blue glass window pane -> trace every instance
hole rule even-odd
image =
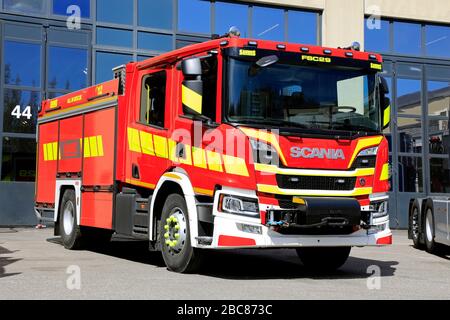
[[[172,29],[172,25],[173,21],[172,17],[173,15],[173,0],[157,0],[159,1],[151,0],[139,0],[138,5],[138,25],[145,27],[163,29]]]
[[[120,65],[125,64],[133,60],[132,55],[112,53],[97,52],[96,57],[96,83],[104,82],[113,79],[113,74],[112,69]]]
[[[284,41],[284,23],[283,10],[279,9],[275,9],[262,7],[253,7],[253,37],[258,39],[280,41]]]
[[[69,8],[70,7],[74,5],[79,7],[80,11],[81,17],[85,18],[89,18],[90,16],[90,0],[54,0],[53,3],[53,13],[59,15],[71,15],[74,13],[73,10],[69,10],[69,12],[67,12]]]
[[[33,91],[17,90],[5,89],[4,94],[4,112],[3,129],[5,132],[18,133],[36,133],[36,124],[39,105],[41,104],[41,97],[39,91]]]
[[[366,51],[381,52],[390,52],[390,40],[389,21],[383,20],[378,20],[370,18],[371,19],[365,19],[365,44],[364,46]]]
[[[4,0],[3,3],[3,8],[7,10],[15,11],[25,13],[44,13],[45,7],[45,1],[43,0]]]
[[[139,62],[150,59],[152,57],[148,56],[144,56],[140,55],[137,57],[137,61]]]
[[[398,22],[394,22],[394,51],[397,53],[412,55],[421,55],[421,25],[414,23]]]
[[[88,71],[87,65],[88,55],[86,49],[56,47],[52,46],[49,49],[49,80],[48,87],[51,89],[78,90],[87,87]]]
[[[103,22],[107,22],[119,24],[133,25],[133,0],[97,0],[97,20]]]
[[[450,57],[450,27],[440,26],[426,25],[426,41],[425,46],[427,55],[432,56],[446,57]]]
[[[248,31],[248,6],[244,5],[219,2],[216,2],[215,7],[215,28],[214,33],[222,35],[228,32],[231,26],[236,26],[241,32],[241,37],[248,37],[247,29]]]
[[[138,35],[138,49],[150,50],[163,51],[168,51],[172,50],[173,43],[172,40],[172,36],[168,35],[158,34],[139,32]]]
[[[97,44],[111,46],[126,47],[131,48],[133,43],[133,36],[132,31],[98,27],[96,34],[97,40]]]
[[[5,84],[18,85],[25,86],[40,87],[41,81],[41,46],[36,44],[24,43],[12,41],[5,41],[4,54],[5,72],[4,76]]]
[[[308,44],[317,44],[317,14],[312,12],[290,11],[288,13],[288,41],[290,42]]]
[[[209,1],[199,0],[179,0],[178,13],[178,29],[181,31],[197,33],[204,33],[209,34],[211,33],[210,12],[211,5]]]

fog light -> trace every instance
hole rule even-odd
[[[248,224],[236,223],[238,229],[243,232],[257,234],[262,234],[262,230],[261,226],[250,225]]]

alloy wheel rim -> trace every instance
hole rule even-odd
[[[166,220],[166,224],[164,226],[164,243],[168,250],[172,255],[179,254],[183,249],[186,243],[187,233],[187,225],[185,216],[179,207],[172,209],[172,210],[169,216]]]
[[[70,235],[72,233],[74,225],[74,207],[72,202],[68,201],[65,205],[63,213],[63,221],[64,231],[66,235]]]

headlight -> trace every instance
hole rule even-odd
[[[223,212],[241,215],[252,216],[259,216],[259,208],[257,199],[247,198],[229,195],[221,195],[219,206],[219,210]]]
[[[276,150],[270,145],[262,141],[257,140],[253,139],[250,139],[251,146],[253,151],[253,158],[256,163],[265,164],[278,165],[279,163],[279,156]]]
[[[388,201],[379,201],[381,202],[376,202],[371,205],[372,216],[374,219],[383,217],[387,215],[388,213]]]
[[[372,148],[368,148],[361,151],[358,155],[359,156],[373,156],[377,155],[378,149],[378,147],[370,147]]]

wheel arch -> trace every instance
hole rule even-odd
[[[76,202],[76,206],[77,224],[80,225],[81,213],[81,180],[56,180],[55,197],[55,212],[54,216],[55,228],[55,235],[60,235],[59,224],[59,209],[62,198],[66,190],[70,190],[71,189],[75,191]]]
[[[186,202],[189,217],[191,242],[195,246],[195,237],[197,237],[198,232],[197,219],[197,210],[194,190],[188,176],[182,172],[166,172],[160,179],[156,187],[150,204],[149,227],[149,240],[153,241],[157,240],[157,221],[161,216],[164,203],[167,198],[170,194],[177,193],[183,196]]]

